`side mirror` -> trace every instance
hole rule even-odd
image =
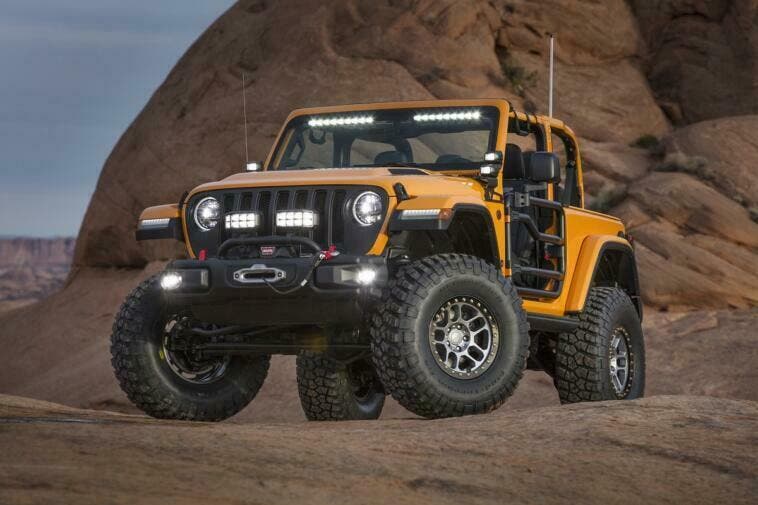
[[[540,183],[543,182],[552,183],[560,181],[560,162],[556,154],[549,152],[540,151],[532,153],[529,165],[529,180]]]
[[[246,171],[251,172],[256,172],[261,170],[262,168],[263,163],[260,161],[255,161],[251,162],[248,162],[246,166]]]

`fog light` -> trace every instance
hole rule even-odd
[[[376,270],[372,269],[362,269],[358,271],[357,278],[358,282],[363,285],[368,285],[373,283],[376,278],[377,274]]]
[[[165,272],[161,277],[160,284],[163,290],[174,290],[180,287],[182,283],[182,277],[179,273],[175,272]]]

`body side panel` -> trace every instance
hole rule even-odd
[[[563,289],[559,297],[551,300],[524,300],[524,309],[531,312],[554,316],[563,316],[568,311],[567,306],[574,282],[586,273],[578,271],[579,260],[584,242],[590,236],[604,237],[609,240],[625,240],[618,237],[618,233],[624,231],[624,227],[618,219],[573,207],[564,208],[566,223],[566,245],[565,249],[566,259],[566,272]],[[588,274],[592,277],[592,269]],[[594,269],[594,262],[591,268]]]

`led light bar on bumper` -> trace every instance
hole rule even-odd
[[[226,214],[225,219],[225,229],[253,229],[259,227],[261,223],[261,215],[257,212],[236,212],[232,213]]]
[[[279,228],[313,228],[318,225],[318,219],[319,215],[315,212],[310,210],[289,210],[287,211],[279,211],[276,215],[276,226]]]

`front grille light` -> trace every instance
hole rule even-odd
[[[285,211],[278,211],[276,217],[276,226],[282,228],[313,228],[318,225],[318,215],[316,212],[309,210],[289,210]]]
[[[226,214],[225,219],[225,225],[226,229],[253,229],[259,227],[261,223],[261,215],[257,212],[235,212]]]

